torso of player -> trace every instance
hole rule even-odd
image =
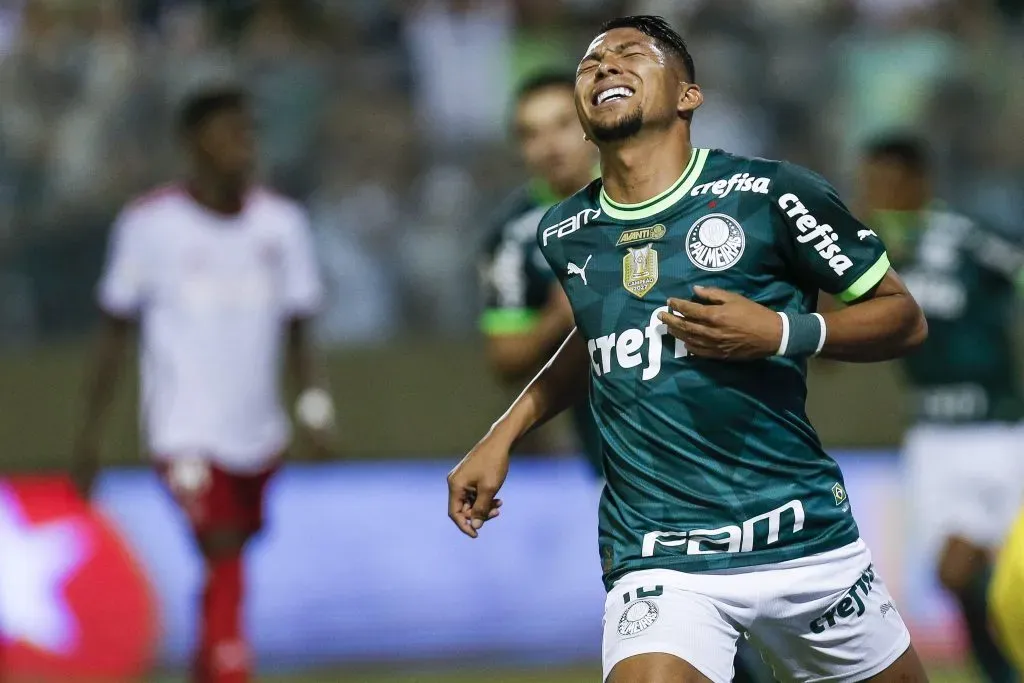
[[[680,185],[646,208],[622,210],[601,198],[598,181],[547,216],[537,238],[571,301],[579,333],[586,339],[592,368],[591,400],[606,448],[605,462],[608,485],[601,505],[601,547],[607,583],[629,570],[656,567],[696,571],[771,563],[837,547],[858,538],[839,470],[823,449],[805,414],[805,364],[780,357],[742,363],[693,359],[657,318],[669,297],[692,298],[694,285],[714,286],[737,292],[778,312],[805,313],[815,310],[818,287],[803,278],[793,262],[799,259],[842,280],[883,252],[855,253],[816,228],[830,218],[807,209],[802,196],[777,182],[777,162],[735,157],[719,151],[697,150]],[[787,227],[782,217],[787,213],[798,228]],[[795,240],[784,237],[789,229],[797,230]]]
[[[209,456],[234,471],[259,470],[282,453],[289,439],[289,421],[280,403],[279,382],[284,328],[291,317],[311,313],[320,295],[301,212],[291,202],[266,192],[253,192],[239,216],[221,216],[206,210],[181,190],[169,189],[128,206],[115,233],[111,262],[100,291],[101,304],[114,314],[133,314],[140,320],[142,414],[151,452],[158,458]]]
[[[1024,417],[1024,406],[1018,382],[1019,375],[1012,336],[1016,296],[1014,285],[1006,275],[985,265],[984,249],[999,249],[1001,245],[986,246],[986,233],[968,218],[943,210],[925,211],[901,259],[894,260],[905,283],[924,311],[929,324],[929,336],[922,348],[902,362],[913,389],[913,411],[919,421],[933,423],[965,423],[995,421],[1016,421]]]

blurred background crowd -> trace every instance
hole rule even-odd
[[[1024,212],[1024,138],[1016,127],[1024,117],[1022,0],[93,0],[0,0],[0,345],[23,345],[83,334],[93,321],[92,291],[112,217],[130,197],[174,176],[178,162],[171,125],[173,112],[185,92],[209,82],[238,81],[252,90],[261,117],[263,176],[269,185],[306,203],[314,223],[331,297],[319,330],[325,345],[374,345],[406,332],[442,338],[464,337],[477,320],[475,255],[497,201],[523,178],[507,130],[510,98],[518,82],[542,67],[572,71],[599,22],[618,13],[652,12],[667,15],[690,41],[707,99],[694,125],[697,144],[806,164],[849,191],[855,146],[877,131],[904,128],[925,132],[938,152],[940,193],[960,208],[1012,230]]]

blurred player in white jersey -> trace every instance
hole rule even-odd
[[[295,203],[252,185],[256,154],[254,125],[245,94],[228,88],[200,93],[184,104],[178,123],[190,166],[186,182],[153,192],[128,205],[117,219],[97,297],[106,321],[87,389],[85,417],[76,447],[75,474],[86,495],[96,471],[101,420],[110,401],[131,332],[138,326],[141,350],[141,409],[148,449],[164,482],[187,517],[207,566],[193,681],[197,683],[244,683],[250,680],[250,658],[242,627],[243,577],[242,555],[247,542],[261,527],[264,489],[290,442],[290,423],[282,404],[280,383],[284,351],[302,389],[296,411],[320,449],[326,449],[333,419],[333,405],[327,392],[316,384],[307,330],[323,294],[305,214]]]

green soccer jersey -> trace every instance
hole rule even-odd
[[[906,376],[912,386],[913,408],[917,421],[935,423],[956,423],[1021,420],[1024,410],[1012,334],[1014,315],[1024,262],[1024,251],[1019,244],[1000,236],[965,217],[936,207],[919,213],[882,214],[877,227],[886,239],[899,247],[893,250],[893,262],[924,312],[929,324],[929,337],[919,350],[903,360]]]
[[[533,181],[512,194],[499,210],[493,228],[486,241],[480,270],[484,307],[480,323],[482,332],[490,336],[528,333],[538,321],[548,301],[551,287],[557,279],[538,248],[536,233],[541,217],[558,200],[545,185]],[[573,408],[572,415],[575,429],[583,453],[592,469],[600,476],[602,452],[599,435],[589,405],[584,404]]]
[[[749,362],[704,360],[689,356],[684,345],[668,335],[658,316],[669,297],[691,297],[693,285],[716,286],[741,294],[776,311],[802,315],[814,311],[819,289],[850,303],[866,294],[880,282],[890,266],[880,239],[852,216],[826,181],[805,169],[783,162],[738,157],[719,150],[695,150],[684,174],[668,191],[640,205],[626,206],[610,201],[598,180],[550,210],[540,224],[537,241],[571,301],[579,334],[586,340],[592,366],[590,400],[602,438],[607,485],[600,506],[600,547],[607,586],[629,571],[659,567],[694,572],[773,563],[838,548],[859,538],[838,466],[825,452],[805,413],[806,363],[800,360],[777,357]]]

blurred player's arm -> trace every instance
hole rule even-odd
[[[101,327],[84,382],[82,421],[76,434],[73,450],[72,476],[82,495],[88,495],[99,465],[99,445],[104,419],[114,398],[129,346],[134,340],[137,317],[148,295],[150,267],[145,224],[138,212],[128,208],[116,221],[110,237],[105,265],[97,290],[97,296],[102,315]]]
[[[537,370],[565,338],[573,323],[571,307],[559,283],[555,282],[551,285],[547,304],[540,312],[538,318],[523,324],[510,320],[506,322],[515,324],[502,327],[498,322],[503,312],[499,309],[490,309],[485,313],[485,324],[487,358],[493,373],[506,383],[520,383]],[[486,324],[488,315],[490,324]]]
[[[448,476],[449,496],[449,516],[464,533],[475,538],[484,522],[496,516],[501,503],[495,497],[507,474],[511,450],[524,436],[581,400],[586,395],[590,369],[590,359],[586,343],[580,334],[574,329],[556,353],[508,409],[492,426],[488,432]]]
[[[294,317],[288,325],[287,361],[290,373],[299,390],[296,406],[296,415],[300,424],[308,431],[316,455],[321,458],[328,457],[333,453],[336,438],[335,431],[335,407],[312,338],[312,319],[307,317]]]
[[[114,399],[130,344],[134,341],[135,321],[104,313],[103,319],[85,381],[83,396],[83,416],[76,438],[73,455],[72,472],[76,484],[83,495],[89,495],[99,464],[99,446],[104,420]]]
[[[296,410],[297,420],[307,433],[318,457],[327,457],[332,453],[335,437],[335,408],[313,341],[313,322],[324,298],[324,290],[317,261],[312,231],[304,213],[297,209],[285,243],[284,260],[285,281],[284,286],[285,307],[289,316],[286,353],[289,372],[299,388]]]
[[[1014,284],[1019,298],[1024,299],[1024,247],[1019,240],[1011,240],[979,226],[972,226],[968,244],[975,260],[981,266],[1000,277]]]

